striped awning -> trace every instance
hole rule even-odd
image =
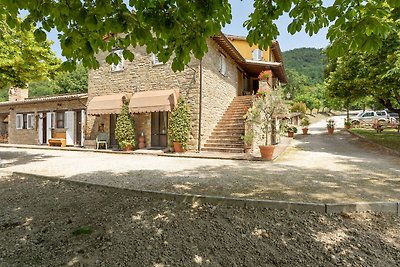
[[[179,90],[149,90],[151,91],[138,92],[134,94],[131,98],[129,105],[129,111],[132,113],[159,112],[162,111],[171,111],[174,107],[176,105],[179,94]]]
[[[113,114],[119,114],[121,110],[124,100],[130,97],[132,95],[129,93],[118,93],[120,94],[115,94],[99,96],[96,96],[91,99],[87,107],[87,113],[90,115]]]

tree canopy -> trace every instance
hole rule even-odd
[[[398,33],[393,33],[384,40],[382,48],[375,53],[371,54],[356,52],[351,52],[344,56],[331,62],[329,67],[330,71],[329,75],[326,80],[327,90],[331,97],[341,99],[349,103],[371,96],[383,106],[394,112],[400,113],[400,41]]]
[[[37,41],[34,37],[33,27],[31,31],[31,29],[21,27],[20,20],[16,18],[16,24],[14,28],[10,28],[6,21],[5,16],[0,14],[0,89],[11,86],[25,87],[29,82],[54,75],[61,62],[52,51],[50,47],[50,42],[46,40]]]
[[[125,59],[132,60],[135,56],[126,48],[139,45],[146,46],[147,52],[157,54],[159,59],[165,62],[173,55],[172,70],[182,70],[189,61],[192,54],[200,59],[207,50],[206,39],[219,33],[224,25],[231,21],[231,7],[228,0],[215,1],[211,0],[131,0],[127,1],[119,0],[108,1],[102,0],[2,0],[0,4],[0,13],[6,14],[8,26],[16,26],[18,14],[22,10],[27,10],[29,14],[22,24],[22,28],[30,28],[34,23],[38,28],[33,32],[38,42],[46,40],[46,32],[56,28],[60,33],[59,37],[63,55],[68,59],[63,65],[71,68],[79,61],[89,68],[97,68],[99,64],[94,55],[100,51],[111,51],[116,47],[124,49],[123,55]],[[329,6],[324,6],[323,0],[254,0],[254,11],[244,25],[249,31],[247,39],[251,44],[258,43],[261,49],[266,49],[279,34],[275,21],[286,12],[292,20],[287,30],[293,34],[304,29],[310,35],[317,33],[322,27],[329,27],[328,37],[332,44],[329,55],[344,55],[350,49],[360,51],[377,51],[382,45],[382,40],[391,33],[398,31],[393,25],[399,14],[400,0],[375,0],[359,1],[337,0]],[[107,63],[118,63],[119,57],[111,52],[107,58]]]

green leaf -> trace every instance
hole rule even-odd
[[[34,32],[34,36],[36,40],[36,41],[40,43],[45,41],[47,39],[47,35],[46,34],[43,30],[39,29],[36,29]]]

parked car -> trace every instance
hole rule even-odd
[[[361,112],[354,117],[351,117],[350,120],[353,124],[366,123],[374,123],[375,121],[391,123],[392,121],[389,115],[386,110],[378,111],[374,111],[366,110],[368,111]]]

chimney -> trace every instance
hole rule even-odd
[[[28,89],[24,89],[13,87],[12,86],[9,90],[9,101],[11,102],[22,101],[26,98],[28,98]]]

